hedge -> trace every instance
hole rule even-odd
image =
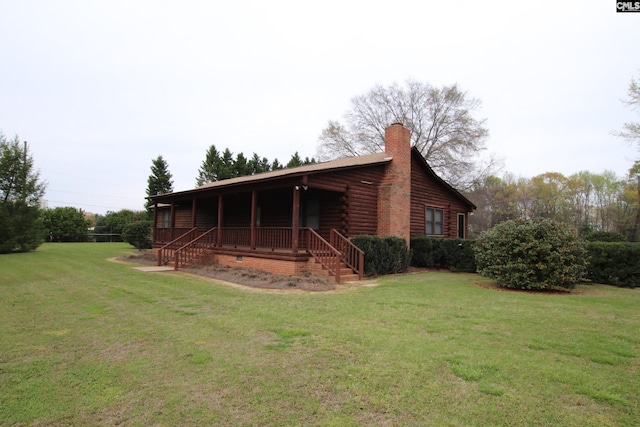
[[[407,249],[405,240],[393,237],[365,236],[353,237],[352,242],[365,252],[365,275],[372,276],[405,272],[409,264],[416,267],[443,269],[459,272],[477,272],[474,252],[475,241],[467,239],[444,239],[421,236],[411,239],[411,251]],[[586,242],[585,247],[588,252],[586,278],[592,282],[632,288],[640,287],[640,243],[618,242]]]
[[[613,285],[623,287],[634,288],[640,286],[640,243],[616,242],[590,242],[585,245],[589,255],[590,261],[587,268],[587,278],[593,282]]]
[[[365,235],[361,235],[351,239],[352,243],[363,251],[365,260],[364,273],[367,276],[373,276],[406,272],[409,266],[411,258],[411,253],[408,249],[406,239],[395,237],[385,237]]]
[[[411,244],[412,256],[411,265],[418,267],[441,269],[447,269],[457,272],[476,272],[476,266],[473,248],[474,241],[466,239],[449,239],[435,238],[424,236],[421,236],[411,239]]]

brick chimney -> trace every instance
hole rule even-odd
[[[411,207],[410,203],[411,181],[411,152],[410,131],[398,122],[385,129],[385,153],[393,160],[388,164],[385,174],[378,191],[378,222],[377,231],[379,236],[392,236],[405,238],[408,246],[410,239],[410,215]]]

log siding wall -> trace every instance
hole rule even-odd
[[[427,172],[421,167],[419,159],[413,158],[412,161],[411,192],[411,237],[414,237],[426,234],[426,207],[444,210],[443,227],[443,238],[454,238],[458,237],[458,213],[465,214],[465,228],[467,223],[467,213],[469,208],[461,201],[451,195],[451,192],[441,184],[428,176]]]

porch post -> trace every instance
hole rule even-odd
[[[298,254],[299,240],[299,224],[300,202],[300,186],[294,186],[293,190],[292,229],[292,251],[294,254]]]
[[[155,243],[157,238],[157,229],[158,209],[158,203],[156,202],[154,203],[153,218],[152,238],[152,242]]]
[[[251,232],[250,239],[250,246],[253,251],[256,247],[256,229],[257,207],[257,191],[252,189],[251,212],[251,223],[250,227],[251,229],[250,234]]]
[[[196,215],[197,207],[197,200],[195,197],[192,202],[192,228],[194,228],[196,227],[197,219]]]
[[[218,211],[217,234],[217,246],[220,247],[222,246],[222,233],[223,217],[224,213],[223,204],[223,196],[221,193],[218,197]]]
[[[174,237],[175,229],[175,202],[173,201],[171,202],[170,213],[170,241],[174,240],[175,236]]]

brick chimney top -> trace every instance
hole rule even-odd
[[[385,129],[385,153],[392,156],[396,156],[400,155],[405,156],[410,152],[411,146],[411,140],[410,142],[411,135],[409,130],[400,123],[394,123]]]

